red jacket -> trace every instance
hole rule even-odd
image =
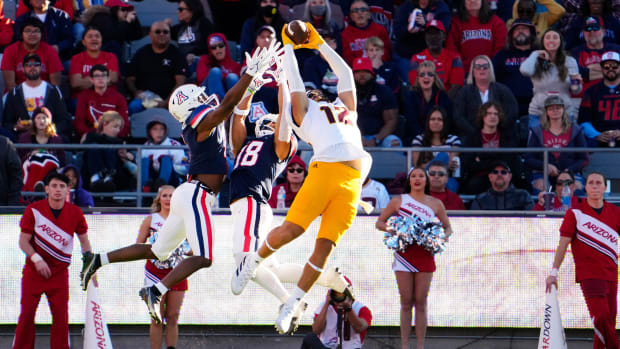
[[[462,22],[458,16],[452,17],[449,34],[446,43],[446,48],[459,53],[463,61],[463,65],[466,71],[469,71],[471,60],[478,55],[487,55],[490,59],[498,52],[505,47],[507,36],[507,29],[505,24],[498,16],[493,15],[488,23],[480,23],[478,17],[469,16],[468,22]]]
[[[12,42],[14,21],[11,18],[5,17],[3,8],[0,8],[0,52],[2,52],[6,46],[7,46]]]
[[[365,28],[358,28],[350,24],[342,31],[341,36],[343,51],[342,56],[351,67],[354,59],[363,56],[364,44],[367,38],[374,36],[378,37],[384,42],[384,54],[382,58],[383,62],[390,60],[391,56],[391,46],[387,30],[384,26],[371,21]]]
[[[459,195],[446,189],[444,192],[430,192],[430,195],[442,201],[444,205],[446,210],[466,210],[465,206],[462,200]]]
[[[196,68],[196,76],[197,84],[201,85],[204,80],[208,77],[210,69],[214,67],[219,67],[222,71],[222,78],[225,79],[228,74],[233,73],[239,76],[241,69],[241,65],[233,60],[231,58],[230,50],[228,44],[228,42],[224,34],[218,33],[213,33],[207,39],[207,44],[211,39],[211,38],[216,36],[221,38],[225,45],[226,55],[222,61],[217,61],[211,53],[211,49],[208,48],[209,53],[201,56]]]

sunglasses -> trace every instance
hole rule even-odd
[[[290,173],[302,173],[305,171],[301,168],[289,168],[286,170]]]
[[[428,171],[429,176],[436,176],[443,177],[447,175],[447,173],[442,171]]]
[[[178,12],[189,11],[189,8],[179,7],[177,9]]]
[[[38,29],[31,30],[27,29],[22,32],[25,34],[41,34],[41,31]]]
[[[600,30],[600,27],[594,26],[589,26],[585,28],[584,31],[587,32],[597,31]]]
[[[502,175],[506,175],[510,173],[509,171],[505,170],[492,170],[491,173],[495,175],[501,174]]]
[[[574,181],[569,179],[567,180],[560,180],[556,181],[556,185],[562,185],[560,186],[566,185],[570,185],[574,183]]]
[[[97,78],[107,78],[108,76],[108,74],[94,74],[93,73],[92,78],[96,79]]]
[[[474,64],[474,69],[483,70],[488,70],[490,67],[489,63],[485,63],[483,64]]]
[[[356,13],[360,12],[362,13],[369,12],[369,8],[365,7],[361,7],[363,8],[354,8],[349,11],[352,13]]]
[[[39,62],[28,62],[22,65],[25,67],[40,67],[41,65],[41,63]]]
[[[615,64],[611,63],[613,64],[607,64],[603,65],[603,69],[608,70],[614,70],[618,68],[619,64]]]
[[[166,35],[170,34],[170,31],[166,29],[162,30],[158,29],[156,30],[154,30],[154,32],[156,35],[160,35],[162,34]]]
[[[130,8],[128,7],[120,7],[120,11],[125,12],[129,12],[130,10]]]
[[[419,75],[417,76],[424,77],[434,77],[434,74],[430,72],[421,72],[417,74]]]
[[[226,46],[222,43],[214,45],[209,46],[211,47],[209,48],[213,50],[220,48],[224,48]]]

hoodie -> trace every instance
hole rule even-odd
[[[222,71],[222,78],[225,79],[227,75],[232,73],[240,76],[241,65],[233,60],[232,60],[228,43],[226,36],[221,33],[215,33],[208,36],[206,40],[207,44],[214,38],[218,38],[224,42],[226,54],[223,60],[217,61],[212,54],[210,49],[208,47],[208,53],[201,56],[196,69],[196,77],[198,85],[202,84],[204,80],[208,77],[210,69],[216,67],[220,68]]]
[[[78,182],[76,188],[72,189],[70,193],[71,203],[81,207],[94,207],[94,202],[93,198],[89,192],[82,188],[82,178],[79,170],[76,166],[69,164],[61,169],[61,173],[64,174],[70,169],[74,170],[78,179]]]

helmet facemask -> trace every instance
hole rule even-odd
[[[260,118],[255,122],[256,126],[255,127],[255,136],[258,138],[273,134],[275,133],[275,127],[277,120],[277,114],[266,114]]]

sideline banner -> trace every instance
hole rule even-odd
[[[546,293],[544,308],[544,315],[541,328],[538,345],[538,349],[567,349],[565,334],[561,321],[561,316],[557,296],[557,289],[553,284],[551,287],[551,292]]]
[[[112,349],[113,348],[108,328],[103,315],[96,277],[94,277],[89,283],[87,294],[86,308],[83,349]]]

